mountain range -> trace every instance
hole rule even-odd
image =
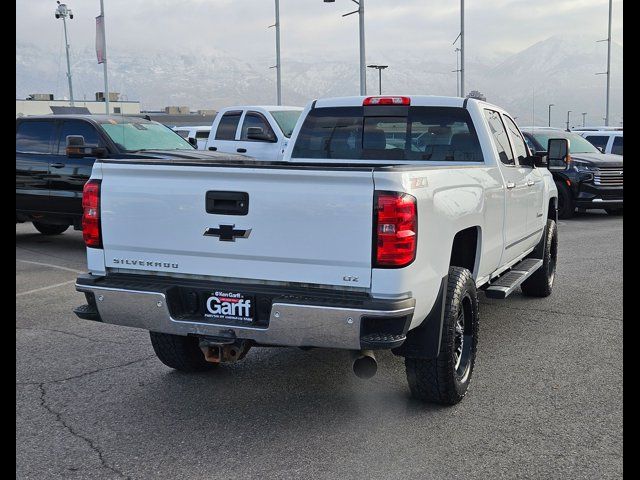
[[[588,35],[561,35],[548,38],[512,55],[492,60],[468,60],[466,66],[465,91],[477,90],[483,93],[488,101],[502,106],[513,114],[520,125],[547,125],[548,104],[553,104],[552,125],[565,126],[567,111],[571,110],[571,126],[582,124],[581,112],[587,112],[587,124],[603,124],[606,77],[595,73],[606,71],[606,43],[597,43],[598,38]],[[192,110],[210,108],[218,109],[231,104],[275,104],[275,75],[270,59],[249,60],[235,57],[225,52],[216,51],[212,53],[171,51],[153,52],[138,52],[113,49],[109,51],[109,73],[110,91],[119,91],[125,100],[140,100],[143,109],[156,110],[168,105],[188,105]],[[293,59],[282,57],[283,103],[291,105],[303,105],[313,98],[358,94],[358,68],[356,58],[353,62],[324,58]],[[376,58],[376,62],[390,65],[382,74],[383,93],[456,95],[455,56],[450,63],[398,52],[391,58]],[[32,93],[54,93],[57,99],[68,97],[64,51],[23,43],[16,43],[16,98],[23,98]],[[75,99],[94,100],[94,93],[103,90],[102,66],[97,64],[94,50],[72,51],[72,73]],[[611,73],[611,125],[619,125],[622,120],[622,46],[612,41]],[[375,95],[378,90],[377,72],[369,71],[368,76],[368,92]]]

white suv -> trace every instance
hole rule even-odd
[[[608,153],[620,155],[623,155],[623,130],[571,130],[580,135],[586,139],[597,148],[604,153]]]

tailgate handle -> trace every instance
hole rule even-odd
[[[206,212],[211,214],[230,215],[248,215],[249,195],[245,192],[219,191],[208,191],[206,194]]]

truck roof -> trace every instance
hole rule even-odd
[[[240,110],[246,110],[250,109],[257,110],[276,111],[293,110],[297,110],[302,111],[303,107],[296,106],[260,105],[236,105],[223,108],[219,111]]]
[[[141,116],[133,115],[117,115],[95,114],[47,114],[45,115],[31,115],[17,118],[17,120],[39,120],[46,119],[44,120],[67,119],[83,119],[101,123],[113,121],[120,123],[124,120],[122,119],[129,120],[135,119],[136,122],[141,123],[150,123],[150,121]]]
[[[362,106],[365,99],[373,97],[409,97],[411,106],[433,106],[456,107],[463,107],[466,102],[474,102],[497,109],[503,110],[499,107],[491,104],[474,98],[466,98],[450,96],[422,95],[368,95],[366,96],[356,96],[338,97],[320,98],[315,101],[315,108],[349,106]]]

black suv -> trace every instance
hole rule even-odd
[[[121,158],[125,159],[160,158],[169,155],[173,158],[246,158],[242,156],[195,150],[194,146],[169,128],[159,123],[142,118],[100,115],[47,115],[16,118],[16,222],[32,221],[37,230],[46,235],[61,234],[72,224],[76,229],[81,228],[83,186],[89,177],[96,157]],[[75,136],[75,147],[67,148],[67,136]]]
[[[549,138],[568,138],[570,145],[570,160],[566,170],[552,172],[558,191],[558,214],[560,218],[570,218],[574,213],[576,208],[581,209],[603,209],[608,213],[614,215],[623,214],[623,163],[621,155],[604,154],[580,135],[556,129],[535,127],[536,128],[524,128],[522,131],[529,146],[534,152],[546,151]]]

